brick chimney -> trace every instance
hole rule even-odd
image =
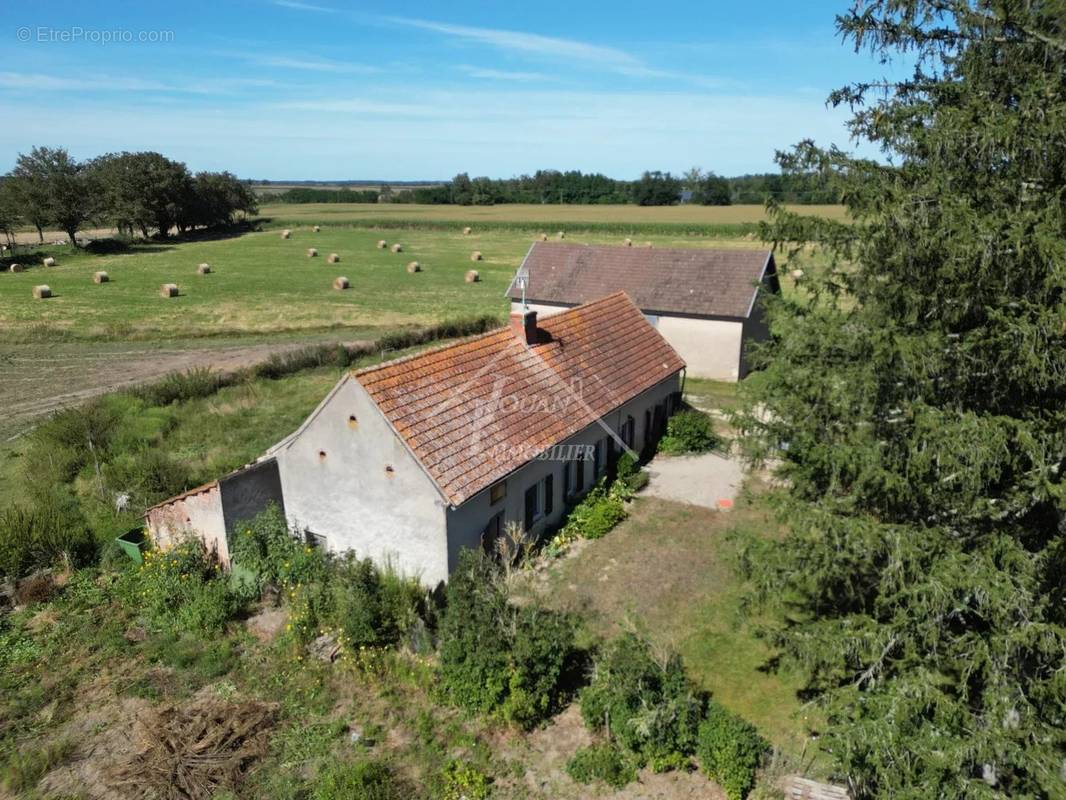
[[[530,345],[537,343],[538,338],[537,319],[537,312],[533,310],[527,310],[523,312],[513,312],[510,317],[510,325],[515,335],[525,342],[525,344]]]

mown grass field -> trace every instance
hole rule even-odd
[[[379,230],[327,225],[317,234],[308,227],[293,228],[292,238],[284,241],[274,229],[220,240],[135,245],[129,253],[105,256],[72,253],[65,247],[45,249],[57,258],[56,267],[32,267],[21,274],[0,273],[0,332],[8,342],[65,339],[172,339],[184,337],[290,333],[352,328],[388,328],[435,322],[462,314],[506,314],[509,305],[503,294],[533,239],[528,233],[503,230],[473,232],[408,229]],[[743,239],[700,240],[684,236],[653,235],[640,239],[659,246],[761,247],[759,242]],[[621,244],[620,236],[592,233],[570,235],[566,241]],[[31,297],[32,287],[42,282],[50,286],[56,296],[44,301]],[[159,296],[160,284],[177,283],[181,295],[173,299]],[[381,238],[403,244],[401,254],[379,249],[374,244]],[[349,277],[351,289],[339,292],[330,286],[335,276]],[[91,276],[98,270],[108,271],[110,282],[94,285]],[[464,273],[475,268],[482,279],[477,283],[464,283]],[[200,276],[195,272],[202,261],[211,265],[212,274]],[[410,275],[404,267],[416,259],[423,271]],[[342,262],[327,264],[327,255],[336,252]],[[474,264],[469,258],[476,249],[484,259]],[[318,257],[307,257],[309,247],[317,248]]]
[[[548,233],[555,233],[547,223],[553,222],[568,227],[585,223],[596,224],[615,223],[634,226],[668,224],[718,226],[756,223],[768,219],[763,205],[708,206],[688,205],[645,207],[634,205],[559,205],[505,204],[490,206],[423,205],[411,204],[267,204],[260,207],[260,215],[276,221],[298,220],[346,223],[379,220],[444,221],[462,221],[500,223],[545,223]],[[801,213],[842,220],[846,217],[844,207],[835,205],[787,206]]]

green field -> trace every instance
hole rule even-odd
[[[719,226],[753,224],[768,219],[763,205],[704,206],[698,205],[657,206],[617,205],[506,204],[491,206],[424,205],[410,204],[319,204],[264,204],[260,209],[261,216],[277,221],[295,221],[345,223],[402,220],[428,222],[482,222],[495,224],[516,223],[537,223],[545,225],[545,232],[554,233],[553,227],[573,228],[582,224],[615,224],[632,226],[635,232],[643,226],[670,225],[699,226]],[[844,206],[835,205],[806,205],[787,207],[800,213],[842,220],[846,217]]]
[[[526,232],[495,229],[464,236],[460,230],[378,230],[327,224],[316,234],[307,226],[294,228],[292,238],[284,241],[274,229],[218,240],[135,245],[128,254],[105,256],[73,255],[67,247],[51,248],[57,259],[57,267],[29,269],[19,274],[0,274],[0,330],[8,341],[49,338],[104,339],[157,339],[369,327],[391,327],[436,321],[449,316],[486,313],[505,314],[508,306],[502,294],[534,238]],[[696,239],[685,236],[650,235],[640,240],[659,246],[765,246],[753,240]],[[620,244],[620,236],[599,233],[571,234],[567,241]],[[31,298],[32,286],[46,282],[56,295],[46,301]],[[169,282],[179,285],[179,298],[160,298],[159,285]],[[402,243],[403,252],[398,254],[374,246],[380,238]],[[333,278],[344,275],[352,282],[348,291],[332,290]],[[480,273],[481,282],[466,284],[463,275],[472,267]],[[91,279],[96,270],[108,271],[110,282],[97,285]],[[200,262],[211,264],[212,274],[201,276],[195,270]],[[416,259],[423,271],[409,275],[404,266]],[[336,252],[342,262],[327,264],[326,255]],[[472,264],[469,257],[477,249],[484,259]],[[318,249],[318,257],[306,256],[309,247]]]

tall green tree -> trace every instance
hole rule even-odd
[[[43,224],[40,215],[66,233],[72,246],[77,246],[76,234],[99,210],[99,188],[89,164],[78,163],[64,148],[34,147],[29,154],[19,155],[12,175],[16,182],[16,191],[32,202],[26,213],[42,235]]]
[[[19,209],[19,204],[15,190],[14,181],[10,178],[2,178],[0,182],[0,234],[4,235],[7,245],[13,247],[15,243],[15,233],[22,220],[22,216]]]
[[[669,172],[663,173],[659,171],[647,171],[642,174],[642,178],[633,185],[633,199],[639,205],[645,206],[662,205],[672,205],[679,202],[682,185],[682,181],[674,177]]]
[[[801,218],[778,209],[764,235],[792,253],[790,267],[803,266],[806,290],[769,303],[773,342],[761,355],[766,374],[747,391],[755,409],[741,418],[751,456],[778,459],[787,488],[779,499],[789,533],[778,542],[749,549],[745,563],[758,600],[779,612],[767,632],[787,660],[803,666],[830,722],[824,746],[857,795],[899,798],[1066,798],[1066,135],[1066,7],[1061,0],[862,0],[837,22],[843,37],[885,59],[903,52],[915,68],[906,80],[848,86],[831,95],[832,103],[853,106],[852,133],[881,147],[887,158],[871,161],[805,142],[779,159],[786,172],[824,177],[843,195],[851,224]],[[808,263],[801,242],[816,242],[819,260]]]
[[[15,168],[8,177],[10,188],[20,210],[21,216],[36,229],[40,242],[44,243],[43,230],[54,222],[47,181],[47,159],[42,157],[47,150],[36,147],[29,155],[18,155]]]
[[[139,230],[145,239],[154,228],[164,239],[182,218],[185,207],[191,203],[193,192],[193,180],[185,165],[155,152],[125,152],[101,156],[93,162],[93,168],[103,189],[107,215],[120,230]]]

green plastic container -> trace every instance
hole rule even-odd
[[[149,545],[143,528],[137,527],[116,538],[116,542],[129,558],[137,564],[143,564],[143,550]]]

